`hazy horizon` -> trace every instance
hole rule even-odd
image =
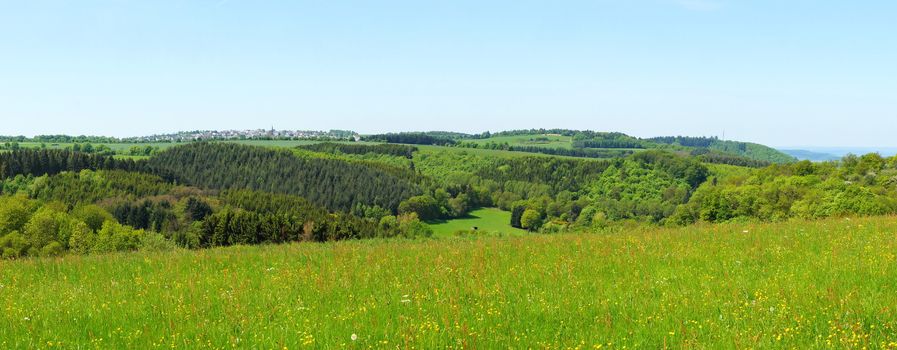
[[[0,37],[0,135],[64,134],[127,137],[200,129],[347,129],[365,133],[428,130],[474,132],[537,128],[556,128],[616,131],[639,137],[675,135],[718,136],[781,148],[834,147],[897,148],[893,125],[897,117],[897,31],[892,23],[897,3],[881,1],[849,2],[698,0],[571,1],[560,4],[527,1],[451,2],[274,1],[262,3],[235,0],[75,2],[37,0],[0,4],[0,31],[13,34]]]
[[[786,145],[762,144],[780,150],[797,150],[831,154],[832,155],[841,156],[851,153],[857,154],[857,152],[865,153],[876,152],[891,155],[897,155],[897,147],[885,146],[843,145],[826,146],[816,145]],[[251,130],[266,130],[270,127],[230,128],[202,128],[190,130],[177,130],[160,132],[151,134],[129,135],[108,135],[64,133],[44,133],[27,135],[19,134],[0,134],[7,137],[24,136],[30,138],[37,136],[58,135],[112,137],[122,139],[145,136],[172,134],[180,132],[200,131]],[[338,129],[357,132],[362,135],[395,132],[427,132],[434,131],[457,132],[472,134],[479,134],[488,131],[492,133],[503,131],[520,130],[514,129],[471,131],[453,130],[390,130],[366,132],[352,129]],[[724,139],[719,135],[649,135],[645,136],[629,134],[631,136],[646,138],[662,136],[718,137]],[[278,130],[325,131],[333,130],[338,128],[312,129],[304,128],[290,129],[274,128]],[[746,142],[755,142],[750,140],[732,139],[727,137],[723,140]],[[618,130],[594,130],[598,131],[619,132]],[[540,128],[544,129],[558,129],[556,128]]]

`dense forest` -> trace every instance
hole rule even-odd
[[[410,133],[378,135],[391,143],[318,142],[287,149],[218,142],[185,143],[164,150],[141,146],[129,149],[138,159],[109,154],[102,145],[78,144],[59,149],[16,147],[0,151],[0,252],[6,258],[145,249],[200,248],[240,244],[265,244],[387,237],[425,237],[433,234],[426,222],[464,217],[474,209],[492,207],[510,212],[509,225],[533,232],[594,231],[633,225],[672,225],[749,220],[770,221],[850,215],[897,214],[897,159],[871,154],[822,163],[768,161],[737,154],[752,152],[751,144],[723,141],[713,138],[672,137],[641,140],[619,134],[546,129],[571,141],[569,149],[489,142],[496,134]],[[526,136],[522,130],[501,136]]]
[[[172,180],[198,187],[217,189],[250,189],[301,196],[318,205],[334,210],[349,210],[357,203],[392,209],[396,209],[401,201],[420,192],[413,180],[401,177],[364,164],[317,157],[301,157],[289,151],[222,143],[194,143],[165,151],[149,160],[148,167],[151,172]]]
[[[129,159],[121,160],[108,155],[96,154],[69,150],[33,149],[17,149],[9,152],[0,152],[0,176],[7,178],[19,175],[34,175],[55,174],[65,171],[79,171],[85,169],[93,170],[104,169],[114,169],[135,170],[142,165]]]

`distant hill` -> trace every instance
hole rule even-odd
[[[709,150],[747,158],[753,160],[774,163],[787,163],[796,162],[796,158],[770,147],[756,143],[722,140],[715,137],[696,137],[669,136],[641,139],[652,143],[671,146],[694,150]]]
[[[782,152],[792,156],[800,160],[809,160],[814,162],[818,162],[831,161],[841,159],[837,156],[832,154],[819,152],[815,152],[806,150],[779,150]]]
[[[709,149],[742,156],[752,159],[766,161],[774,163],[788,163],[796,161],[796,158],[773,148],[759,144],[746,142],[730,141],[717,140],[710,145]]]
[[[722,162],[735,165],[759,166],[765,163],[789,163],[797,161],[797,158],[770,147],[754,143],[723,140],[713,137],[666,136],[649,138],[639,138],[617,132],[603,132],[587,130],[552,129],[503,130],[495,133],[469,134],[439,131],[427,132],[409,132],[362,136],[362,140],[380,142],[428,145],[457,146],[471,148],[483,148],[590,158],[609,158],[625,156],[647,149],[663,149],[690,153],[694,155],[704,155],[706,162]]]

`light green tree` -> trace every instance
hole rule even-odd
[[[537,231],[542,224],[542,215],[537,211],[533,209],[528,209],[524,211],[521,217],[521,226],[525,229],[531,231]]]

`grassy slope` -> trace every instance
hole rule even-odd
[[[496,150],[489,149],[471,148],[451,147],[427,145],[413,145],[421,151],[430,152],[442,151],[460,153],[466,153],[476,155],[508,158],[519,157],[550,157],[573,158],[575,157],[557,156],[539,153],[534,153],[514,151]]]
[[[456,232],[460,230],[469,230],[474,227],[478,227],[478,231],[484,233],[500,233],[504,235],[519,235],[526,234],[526,231],[510,226],[511,213],[495,208],[483,208],[471,211],[467,217],[437,222],[430,223],[430,227],[433,228],[435,236],[451,236]]]
[[[731,141],[716,141],[711,145],[710,149],[721,151],[742,156],[753,159],[767,161],[775,163],[788,163],[796,161],[796,158],[783,152],[767,146],[755,143]],[[742,151],[739,146],[744,144],[744,150]]]
[[[751,143],[746,143],[731,141],[719,141],[710,147],[711,149],[743,156],[748,158],[769,161],[777,163],[785,163],[795,161],[793,157],[777,150],[763,145]],[[493,142],[498,144],[507,143],[513,146],[532,146],[550,148],[558,148],[571,149],[573,144],[572,137],[546,134],[534,134],[530,135],[498,136],[485,139],[466,140],[464,141],[482,144]],[[535,141],[536,138],[548,138],[550,141]],[[741,151],[738,146],[744,144],[745,150]],[[643,151],[640,149],[630,149],[634,151]]]
[[[0,348],[26,348],[82,344],[90,348],[201,347],[274,347],[473,348],[553,348],[606,346],[636,348],[688,347],[699,348],[757,348],[880,347],[897,346],[897,219],[887,217],[849,220],[842,219],[751,226],[731,225],[647,230],[624,233],[410,241],[368,241],[132,254],[0,262]]]
[[[507,143],[512,146],[531,146],[551,148],[564,148],[568,149],[572,148],[572,137],[567,136],[544,134],[534,134],[532,135],[496,136],[485,139],[479,139],[465,140],[465,141],[479,144],[496,143],[500,144]],[[547,138],[549,141],[535,141],[536,138]]]

